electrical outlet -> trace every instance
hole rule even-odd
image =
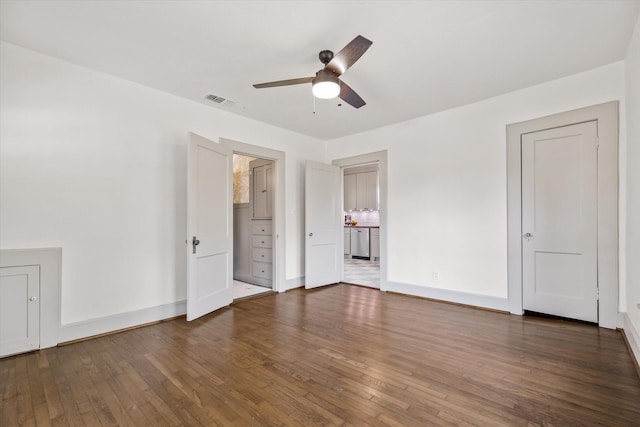
[[[439,272],[434,270],[433,272],[432,270],[432,277],[433,281],[438,281],[439,279]]]

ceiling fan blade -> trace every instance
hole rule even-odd
[[[253,84],[254,88],[266,88],[282,86],[294,85],[307,83],[311,83],[314,77],[304,77],[306,78],[301,78],[284,80],[258,84]]]
[[[351,105],[355,108],[359,108],[367,104],[351,87],[350,87],[345,83],[343,81],[339,80],[341,88],[339,97],[344,101]]]
[[[360,35],[359,35],[349,43],[326,64],[325,68],[331,71],[339,76],[354,64],[366,51],[373,43],[369,40]]]

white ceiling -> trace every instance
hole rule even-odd
[[[331,139],[399,122],[623,60],[640,8],[640,0],[572,1],[234,1],[0,1],[0,36],[3,40],[211,106],[321,139]],[[310,84],[257,90],[251,84],[313,75],[323,66],[316,57],[321,49],[337,51],[359,34],[373,41],[372,47],[342,77],[368,104],[359,110],[335,100],[316,100],[315,114]],[[237,102],[233,107],[220,106],[204,99],[209,92]]]

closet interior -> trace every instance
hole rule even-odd
[[[233,270],[234,280],[270,289],[273,285],[273,215],[274,193],[274,161],[234,154],[234,266]]]

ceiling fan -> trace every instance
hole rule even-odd
[[[256,88],[266,88],[311,83],[314,96],[324,99],[331,99],[339,96],[344,101],[356,108],[360,108],[366,104],[364,100],[350,87],[338,78],[366,52],[373,42],[359,35],[338,52],[335,56],[331,50],[322,50],[319,54],[320,61],[325,64],[324,68],[318,71],[315,77],[307,77],[262,83],[252,85]]]

